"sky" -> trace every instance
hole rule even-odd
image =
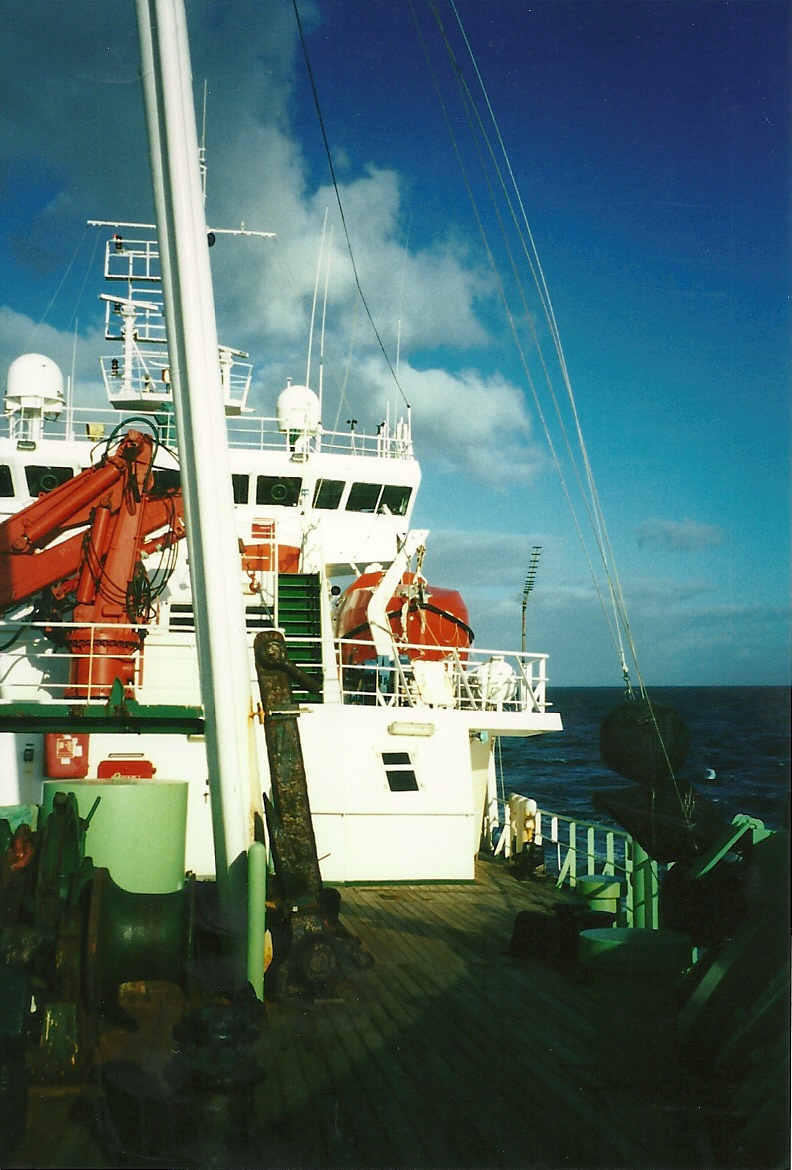
[[[502,140],[548,289],[642,677],[648,686],[788,684],[790,677],[790,243],[790,8],[778,0],[456,0],[298,0],[298,11],[359,281],[398,386],[360,303],[291,0],[188,0],[188,16],[197,103],[206,82],[207,218],[211,226],[275,231],[276,241],[219,240],[212,252],[220,340],[250,353],[254,366],[253,407],[269,415],[287,378],[305,380],[311,306],[325,218],[329,264],[324,425],[368,429],[411,406],[414,440],[424,477],[413,524],[431,529],[424,569],[430,582],[463,592],[480,648],[519,648],[524,583],[534,545],[543,550],[526,610],[527,649],[548,652],[550,685],[620,685],[620,655],[607,620],[607,587],[572,469],[553,463],[575,428],[553,346],[509,213],[496,213],[480,163],[482,135],[474,134],[455,79],[462,76],[483,117],[493,110],[488,136],[503,173]],[[56,0],[6,0],[0,94],[0,377],[22,351],[44,352],[75,373],[79,396],[99,402],[101,240],[87,218],[151,221],[153,217],[133,3],[81,0],[78,21],[62,21]],[[456,74],[439,32],[455,53]]]

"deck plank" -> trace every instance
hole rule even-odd
[[[291,997],[265,1003],[257,1052],[266,1074],[256,1093],[256,1126],[249,1164],[258,1170],[332,1168],[341,1170],[459,1170],[530,1167],[539,1170],[656,1168],[657,1136],[673,1128],[673,1116],[610,1099],[607,1083],[596,1075],[594,998],[587,983],[542,961],[516,959],[508,953],[515,914],[529,908],[551,916],[555,904],[570,897],[545,881],[517,882],[504,865],[481,864],[476,883],[400,886],[372,885],[342,889],[342,921],[370,953],[375,964],[343,978],[324,996]],[[22,1167],[77,1165],[79,1141],[63,1140],[58,1148],[44,1131]],[[42,1118],[41,1101],[32,1092],[31,1117]],[[169,1055],[165,1049],[149,1054],[152,1069]],[[93,1147],[85,1165],[102,1166]]]

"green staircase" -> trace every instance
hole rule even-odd
[[[320,581],[318,574],[278,574],[278,624],[284,633],[290,659],[321,686],[322,680]],[[305,690],[294,687],[294,696],[301,702],[322,702],[321,695],[314,695]]]

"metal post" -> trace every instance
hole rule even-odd
[[[656,869],[651,857],[635,839],[631,837],[632,863],[633,867],[631,876],[633,903],[633,926],[640,928],[657,928],[657,895],[658,885]]]
[[[257,770],[249,755],[248,721],[252,710],[248,660],[240,584],[239,558],[219,361],[215,313],[201,181],[188,40],[183,0],[137,0],[143,81],[157,223],[174,406],[180,453],[202,695],[206,714],[206,741],[213,820],[217,878],[222,898],[244,915],[244,883],[247,849],[253,838],[255,812],[262,810]]]

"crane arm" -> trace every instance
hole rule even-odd
[[[138,544],[135,553],[153,551],[159,542],[141,543],[166,525],[169,533],[158,544],[171,543],[184,535],[182,494],[176,489],[156,497],[149,494],[148,483],[153,453],[153,440],[148,436],[131,430],[124,437],[113,454],[106,455],[100,463],[79,473],[0,524],[0,613],[45,589],[79,576],[85,568],[98,573],[110,522],[125,513],[137,517],[135,536]],[[81,530],[71,536],[65,535],[74,528]]]
[[[49,588],[55,613],[73,609],[72,626],[64,636],[73,657],[67,697],[87,698],[108,695],[117,678],[127,687],[133,679],[136,653],[142,648],[144,633],[139,627],[150,619],[150,596],[140,556],[174,544],[185,534],[181,491],[176,488],[153,496],[152,470],[154,439],[132,429],[123,436],[114,452],[0,524],[0,612]]]

